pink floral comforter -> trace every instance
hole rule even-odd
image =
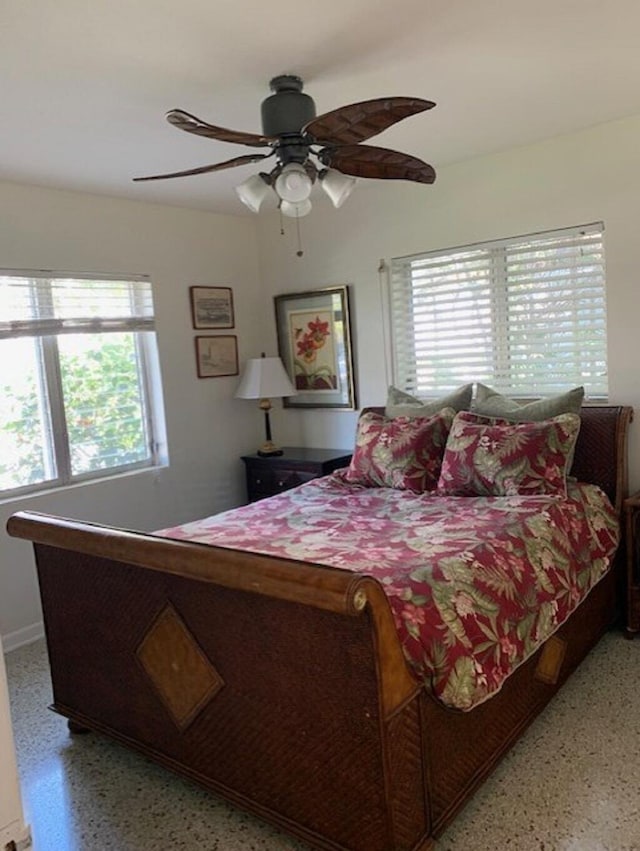
[[[606,572],[618,542],[618,523],[608,499],[596,486],[570,483],[568,497],[445,497],[387,488],[368,488],[347,483],[341,471],[271,498],[201,520],[156,533],[165,536],[329,565],[373,576],[382,584],[389,599],[405,656],[416,674],[445,705],[467,711],[499,690],[507,676],[533,653],[538,645],[557,629]]]

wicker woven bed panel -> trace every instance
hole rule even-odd
[[[422,738],[420,704],[423,697],[422,691],[387,723],[388,735],[388,755],[392,790],[391,811],[395,835],[402,848],[411,848],[413,839],[426,833],[427,829],[426,814],[428,810],[426,799],[427,792],[422,757]],[[416,801],[425,795],[425,808],[416,806]]]
[[[464,713],[449,710],[426,696],[423,706],[424,714],[425,745],[431,761],[431,808],[435,835],[442,833],[469,795],[482,781],[522,732],[554,695],[610,625],[614,614],[615,575],[612,571],[593,589],[587,598],[554,636],[566,642],[566,650],[557,682],[551,685],[537,678],[536,669],[542,648],[509,678],[499,693],[470,712]],[[460,748],[460,742],[473,742],[473,747]]]
[[[626,452],[625,432],[622,427],[627,425],[626,421],[616,428],[616,421],[622,416],[623,408],[612,406],[584,406],[581,411],[581,424],[576,447],[575,458],[571,474],[580,480],[596,483],[603,489],[614,505],[619,502],[626,490],[626,481],[619,481],[621,472],[626,473],[626,465],[622,462],[619,467],[611,460]],[[629,408],[627,416],[632,416]]]
[[[403,838],[398,850],[414,848],[416,836],[426,833],[418,716],[415,700],[393,720],[389,752],[385,757],[375,682],[375,663],[367,618],[349,619],[327,612],[102,560],[38,546],[40,581],[51,660],[55,707],[67,716],[105,731],[175,768],[232,799],[277,821],[288,820],[312,834],[331,838],[335,848],[381,851],[388,848],[390,818]],[[224,684],[185,729],[180,729],[138,659],[137,650],[169,601]],[[400,790],[393,793],[390,814],[384,798],[384,760]]]

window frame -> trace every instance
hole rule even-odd
[[[59,333],[40,333],[20,328],[20,321],[0,323],[0,340],[26,337],[33,340],[38,364],[36,379],[39,383],[38,404],[43,411],[42,422],[46,443],[43,452],[45,475],[55,470],[57,474],[38,482],[0,490],[0,502],[70,486],[79,485],[166,465],[168,461],[166,447],[166,430],[151,281],[148,275],[118,275],[99,273],[55,272],[51,271],[0,269],[0,288],[4,278],[21,278],[31,282],[34,302],[37,306],[35,319],[52,314],[53,290],[54,282],[62,279],[77,282],[112,282],[126,285],[133,303],[140,307],[141,287],[145,287],[147,304],[145,317],[137,321],[131,317],[103,317],[103,327],[92,327],[92,323],[79,323],[77,328],[61,328]],[[113,333],[132,334],[136,365],[146,457],[140,460],[73,474],[71,448],[65,407],[59,345],[59,338],[72,333],[99,336]]]

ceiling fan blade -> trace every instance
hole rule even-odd
[[[432,184],[437,176],[433,167],[419,159],[403,153],[383,148],[363,145],[345,145],[334,148],[326,148],[320,151],[318,155],[322,163],[341,172],[355,177],[385,179],[400,179]]]
[[[318,143],[327,145],[354,144],[368,139],[407,117],[434,107],[435,103],[427,100],[407,97],[390,97],[376,99],[347,105],[317,117],[304,126],[303,132],[313,137]]]
[[[269,137],[262,135],[236,131],[208,124],[195,116],[180,109],[173,109],[166,113],[166,119],[175,127],[197,135],[222,141],[252,146],[262,147],[267,146],[277,141],[277,137]]]
[[[272,156],[273,152],[269,154],[263,154],[243,155],[220,163],[172,173],[133,178],[134,182],[158,180],[186,176],[206,173],[233,167],[257,162]]]

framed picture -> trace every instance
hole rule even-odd
[[[234,327],[234,315],[232,289],[227,287],[191,286],[190,293],[193,329],[230,329]]]
[[[284,407],[354,409],[357,403],[354,383],[348,289],[345,285],[314,291],[281,295],[274,297],[279,354],[298,395],[283,398]]]
[[[199,378],[230,376],[238,375],[238,364],[237,337],[233,335],[225,335],[213,336],[195,336],[197,372]]]

